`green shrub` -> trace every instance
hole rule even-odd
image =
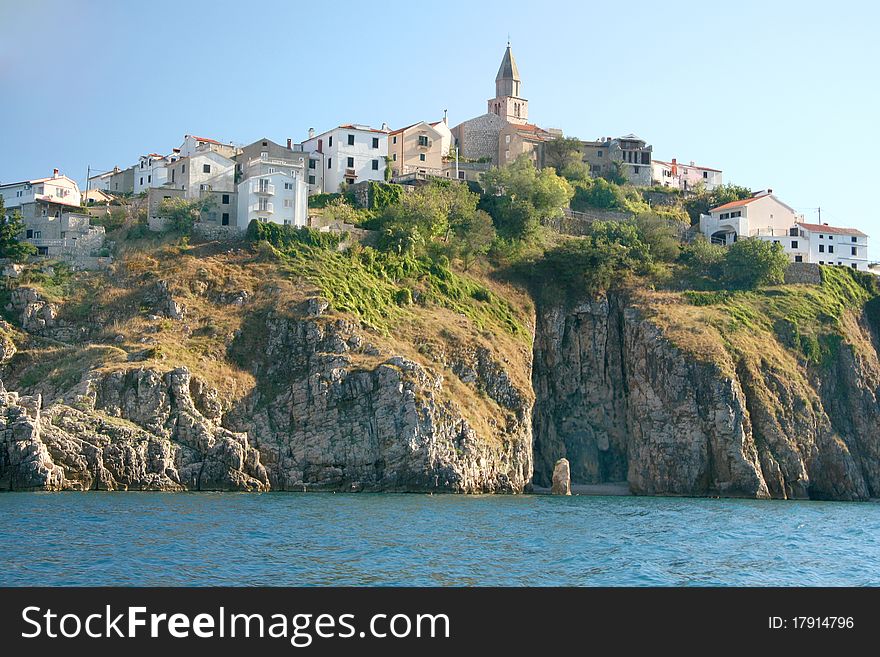
[[[299,227],[287,226],[269,222],[263,222],[256,220],[252,220],[247,228],[246,237],[250,242],[258,242],[263,241],[267,242],[284,253],[297,245],[306,245],[324,249],[335,249],[341,242],[344,234],[333,232],[322,232],[306,227]]]
[[[409,288],[400,288],[394,295],[394,299],[398,306],[407,306],[412,305],[413,301],[413,297],[412,292]]]
[[[728,286],[735,289],[751,289],[763,285],[773,285],[782,283],[789,262],[780,244],[754,238],[740,239],[728,248],[721,263],[721,279]]]
[[[338,193],[322,193],[309,196],[308,201],[308,208],[323,208],[332,201],[336,199],[342,198],[342,195]]]

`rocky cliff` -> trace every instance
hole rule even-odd
[[[574,303],[543,303],[536,309],[516,290],[440,272],[436,288],[416,282],[398,305],[399,289],[351,269],[359,285],[375,284],[366,307],[383,325],[370,324],[346,295],[333,302],[309,281],[244,249],[160,259],[141,254],[124,259],[111,274],[88,274],[62,299],[25,284],[9,293],[0,332],[0,365],[6,388],[0,387],[0,490],[275,490],[521,492],[533,483],[550,487],[555,462],[567,458],[573,485],[625,481],[634,494],[857,500],[880,496],[880,373],[877,328],[866,315],[868,293],[843,271],[819,285],[792,285],[757,293],[693,296],[630,285]],[[337,279],[328,291],[352,289]]]
[[[464,317],[447,316],[447,325],[461,330],[415,334],[416,345],[363,327],[354,318],[335,312],[324,298],[298,295],[281,300],[277,284],[225,290],[226,281],[185,281],[166,271],[168,278],[117,277],[127,304],[114,306],[109,298],[90,314],[65,312],[65,303],[48,302],[36,289],[20,288],[12,293],[6,313],[18,319],[19,354],[11,337],[4,351],[7,380],[20,392],[0,392],[0,490],[279,490],[521,492],[531,479],[531,390],[513,381],[511,370],[527,383],[531,353],[525,346],[512,360],[478,334]],[[214,351],[193,361],[193,346],[203,350],[207,342]],[[234,324],[217,330],[220,315]]]
[[[844,311],[840,317],[843,337],[821,363],[809,364],[758,325],[744,332],[729,324],[712,325],[712,317],[698,317],[676,298],[630,292],[609,293],[569,308],[558,305],[539,310],[534,356],[535,420],[535,483],[549,486],[554,462],[563,455],[570,461],[572,480],[579,483],[626,481],[635,494],[659,495],[726,496],[858,500],[880,495],[877,475],[880,462],[880,376],[877,337],[861,311]]]

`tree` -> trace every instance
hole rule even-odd
[[[491,215],[500,234],[505,237],[522,240],[531,236],[539,225],[541,220],[558,215],[569,204],[574,192],[568,181],[557,175],[551,167],[537,171],[529,155],[524,154],[508,167],[490,169],[483,175],[485,193],[480,206]]]
[[[684,200],[683,205],[689,216],[692,224],[698,223],[701,214],[708,214],[710,209],[733,201],[747,199],[753,195],[749,188],[732,184],[719,185],[711,192],[701,189]]]
[[[0,257],[10,259],[14,262],[24,262],[28,257],[37,254],[36,246],[28,242],[20,241],[19,236],[24,232],[25,227],[18,210],[14,210],[11,214],[7,215],[2,195],[0,195]]]
[[[611,162],[609,167],[602,175],[607,181],[617,185],[624,185],[628,182],[623,165],[619,162],[615,161],[616,162]]]
[[[361,214],[341,196],[337,196],[324,206],[323,215],[324,219],[330,223],[358,224],[361,218]]]
[[[573,165],[582,164],[581,141],[576,138],[557,137],[544,143],[544,165],[548,167],[553,167],[556,171],[560,173],[568,167]]]
[[[724,283],[732,288],[741,289],[752,289],[759,286],[779,284],[783,282],[785,271],[788,265],[788,258],[784,253],[781,244],[755,238],[739,239],[728,249],[721,264],[721,277]]]
[[[200,220],[203,214],[211,210],[217,203],[211,195],[206,195],[196,199],[190,200],[179,198],[171,198],[163,199],[158,208],[157,215],[166,221],[166,230],[186,236],[190,234],[194,223]]]
[[[457,220],[451,224],[452,236],[450,243],[450,251],[461,259],[463,268],[468,270],[476,257],[487,253],[496,236],[496,232],[490,215],[482,210],[475,210],[474,212]]]

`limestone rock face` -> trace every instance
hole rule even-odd
[[[566,310],[558,307],[545,308],[538,313],[533,378],[536,397],[534,428],[536,485],[550,485],[556,459],[564,455],[570,462],[573,482],[589,484],[627,480],[632,493],[650,495],[726,496],[857,500],[880,494],[880,403],[880,373],[875,338],[867,327],[854,320],[847,331],[862,350],[843,343],[833,367],[824,373],[804,372],[797,380],[772,363],[741,360],[727,370],[681,351],[620,295],[611,294]]]
[[[469,373],[470,385],[486,392],[494,418],[468,416],[445,387],[444,375],[407,357],[382,353],[350,320],[325,318],[326,303],[314,302],[304,315],[276,315],[240,334],[230,345],[231,355],[252,370],[259,385],[240,399],[228,399],[183,366],[164,372],[154,365],[93,372],[62,400],[49,402],[2,391],[0,404],[0,490],[42,490],[375,490],[477,492],[521,492],[531,479],[531,396],[513,385],[500,364],[478,349],[452,355],[456,368]]]
[[[567,496],[571,495],[571,486],[570,467],[567,459],[561,458],[556,463],[553,470],[552,481],[551,494]]]

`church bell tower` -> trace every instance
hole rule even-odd
[[[496,91],[496,97],[488,101],[488,112],[499,116],[509,123],[520,124],[527,124],[528,114],[528,101],[520,96],[521,90],[521,81],[509,41],[497,74],[495,83]]]

